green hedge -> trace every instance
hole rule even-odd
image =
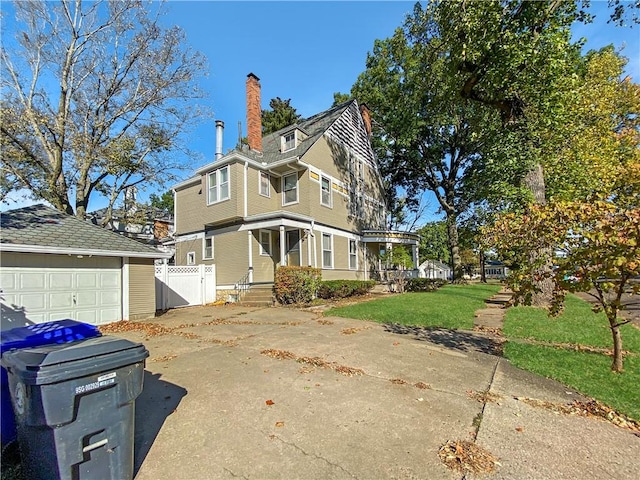
[[[280,304],[297,304],[308,303],[314,298],[321,280],[321,269],[309,267],[285,266],[277,268],[275,273],[274,288],[276,299]]]
[[[410,292],[423,292],[434,291],[448,283],[445,279],[414,278],[412,278],[407,280],[405,287],[405,291]]]
[[[318,289],[318,297],[323,299],[340,298],[344,298],[356,295],[362,295],[367,293],[375,286],[376,282],[372,280],[365,281],[351,280],[329,280],[327,281],[322,281]]]

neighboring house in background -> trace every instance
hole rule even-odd
[[[509,271],[508,267],[502,262],[497,260],[488,260],[485,262],[484,269],[486,278],[491,279],[504,279],[508,276]]]
[[[436,279],[440,279],[451,280],[452,276],[452,270],[450,266],[444,263],[437,260],[427,259],[423,263],[419,265],[418,269],[420,278]]]
[[[154,260],[171,255],[43,205],[36,205],[3,212],[0,221],[0,296],[2,311],[2,329],[68,318],[92,324],[103,324],[125,319],[137,319],[153,317],[156,310]]]
[[[263,137],[261,123],[260,82],[255,75],[249,73],[246,84],[248,148],[221,153],[223,122],[216,121],[216,153],[214,161],[197,169],[193,177],[174,186],[176,257],[176,265],[216,264],[218,290],[231,290],[241,281],[250,285],[273,282],[275,269],[281,265],[313,266],[321,269],[323,279],[374,279],[380,276],[380,254],[396,244],[410,245],[416,267],[419,236],[413,233],[386,231],[385,226],[386,211],[382,181],[370,141],[371,126],[368,109],[354,100],[337,106]]]
[[[111,220],[107,221],[104,228],[147,245],[155,247],[163,252],[172,254],[171,259],[175,251],[173,235],[174,231],[174,222],[173,215],[159,208],[143,206],[138,206],[133,208],[114,209],[111,216]],[[89,213],[89,220],[94,224],[99,226],[103,225],[108,209],[104,208]]]

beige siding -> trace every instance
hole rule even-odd
[[[349,238],[335,234],[333,236],[333,269],[323,268],[322,233],[318,231],[316,233],[316,242],[318,263],[317,267],[322,269],[322,278],[325,280],[335,280],[339,279],[352,280],[363,280],[368,279],[367,265],[364,260],[365,252],[365,244],[357,241],[358,255],[358,263],[356,271],[349,268]]]
[[[249,166],[248,171],[248,180],[247,184],[248,196],[248,216],[280,210],[282,207],[282,201],[280,191],[280,179],[270,174],[270,197],[260,195],[259,186],[259,171],[255,167]]]
[[[378,229],[384,227],[383,219],[379,214],[378,206],[369,201],[364,200],[366,196],[378,199],[383,202],[383,193],[377,172],[359,157],[352,156],[333,142],[323,137],[308,151],[303,160],[332,179],[332,206],[328,207],[321,204],[321,186],[319,181],[311,178],[312,173],[308,172],[304,179],[309,193],[309,210],[307,214],[313,217],[319,223],[350,231],[357,232],[367,229]],[[360,197],[361,210],[359,215],[353,203],[353,197],[349,189],[357,186]],[[346,192],[341,190],[346,187]]]
[[[177,191],[176,196],[176,235],[200,231],[205,224],[220,222],[243,215],[243,174],[244,164],[235,163],[230,165],[229,174],[230,198],[207,206],[207,174],[203,175],[200,182]]]
[[[223,285],[234,284],[248,272],[248,235],[246,231],[237,231],[235,232],[225,233],[214,235],[214,262],[216,266],[217,285]]]
[[[203,261],[203,238],[197,238],[190,240],[176,242],[175,264],[179,266],[187,265],[187,254],[190,252],[195,252],[195,264],[208,263],[209,264],[213,262],[211,260]],[[214,240],[214,256],[216,246]]]
[[[154,263],[153,259],[145,259],[131,258],[129,261],[129,320],[148,318],[155,316],[155,282]]]
[[[269,232],[271,239],[271,250],[270,255],[261,255],[260,252],[259,236],[261,231],[257,229],[252,231],[251,241],[252,239],[253,268],[254,266],[253,279],[254,282],[273,282],[274,278],[274,273],[276,264],[279,258],[279,252],[276,240],[278,232],[267,230],[261,230],[264,232]]]

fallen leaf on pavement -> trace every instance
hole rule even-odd
[[[463,440],[457,441],[449,441],[441,447],[438,453],[441,460],[445,465],[451,469],[465,474],[470,472],[476,475],[494,473],[496,465],[500,465],[498,459],[493,455],[472,442]]]
[[[270,406],[275,404],[274,403],[272,400],[271,400],[266,400],[265,404],[266,402],[266,405]]]
[[[280,421],[278,422],[276,422],[275,425],[277,427],[284,427],[284,422]]]

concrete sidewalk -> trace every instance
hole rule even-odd
[[[584,399],[564,386],[517,369],[498,356],[483,353],[482,342],[475,343],[470,333],[459,332],[461,341],[457,342],[454,333],[427,336],[411,329],[400,333],[376,323],[320,316],[314,312],[283,308],[257,309],[225,306],[178,309],[143,324],[149,333],[137,330],[120,332],[116,335],[144,343],[151,353],[147,361],[144,390],[136,403],[136,479],[323,479],[346,478],[371,479],[461,479],[464,475],[446,468],[437,452],[449,440],[468,440],[497,457],[496,471],[488,478],[521,479],[636,479],[640,470],[640,437],[600,419],[558,414],[522,401],[522,397],[561,403]]]

